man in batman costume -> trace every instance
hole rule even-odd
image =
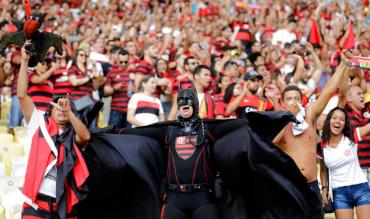
[[[155,218],[175,219],[206,218],[240,218],[244,219],[273,218],[311,218],[310,211],[315,196],[308,187],[306,181],[292,159],[271,143],[273,139],[287,123],[294,120],[293,115],[283,112],[258,113],[254,112],[248,113],[246,120],[201,120],[198,116],[198,101],[196,92],[192,89],[179,90],[178,100],[179,114],[177,121],[161,123],[139,128],[118,130],[118,134],[111,134],[109,129],[101,130],[93,135],[94,139],[85,151],[85,158],[89,167],[90,177],[88,181],[90,195],[78,208],[79,218]]]

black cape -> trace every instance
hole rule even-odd
[[[307,182],[292,159],[271,143],[273,139],[287,123],[294,120],[293,115],[282,112],[267,112],[263,113],[249,112],[246,120],[209,120],[204,121],[208,129],[220,137],[216,141],[213,149],[214,161],[223,175],[225,187],[225,194],[223,199],[219,202],[220,218],[244,218],[248,219],[269,218],[310,218],[310,208],[316,204],[314,194],[308,187]],[[85,152],[85,158],[89,167],[90,173],[88,184],[90,195],[77,209],[79,218],[160,218],[161,198],[163,191],[163,179],[165,175],[165,147],[161,144],[168,126],[177,126],[177,122],[168,122],[155,124],[147,127],[131,129],[135,135],[122,135],[105,133],[101,131],[94,134],[91,142]]]

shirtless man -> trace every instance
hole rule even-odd
[[[312,209],[313,213],[313,218],[318,219],[324,218],[321,194],[317,179],[316,152],[316,145],[317,141],[316,134],[317,119],[321,114],[333,93],[335,92],[343,76],[348,62],[353,55],[345,51],[346,55],[342,54],[342,61],[322,91],[318,99],[314,103],[309,106],[305,112],[301,105],[302,103],[302,94],[299,88],[294,85],[287,86],[282,93],[283,103],[286,109],[296,115],[297,120],[301,122],[300,124],[289,123],[274,139],[274,143],[294,160],[301,172],[306,177],[309,188],[317,195],[317,209]]]

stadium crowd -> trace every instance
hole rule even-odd
[[[199,118],[217,119],[242,118],[250,111],[279,111],[288,107],[284,104],[284,89],[296,86],[302,93],[302,107],[308,107],[318,99],[328,81],[337,70],[343,60],[342,50],[350,50],[353,56],[370,57],[370,21],[368,0],[349,1],[283,0],[271,1],[249,0],[171,0],[33,0],[31,10],[45,13],[42,30],[63,36],[64,54],[60,56],[51,48],[44,63],[40,63],[34,68],[29,68],[28,93],[38,110],[46,111],[48,105],[54,98],[69,94],[78,112],[98,100],[105,103],[103,111],[90,127],[113,125],[119,128],[139,127],[161,121],[177,119],[177,91],[192,86],[196,89],[199,101]],[[348,115],[352,128],[366,126],[370,120],[370,71],[347,68],[341,86],[349,86],[344,101],[340,90],[333,92],[327,105],[317,120],[317,130],[323,130],[326,117],[340,103]],[[7,133],[17,136],[17,130],[24,124],[16,86],[22,58],[20,48],[10,47],[0,59],[0,83],[2,107],[2,125],[8,125]],[[23,1],[11,0],[0,0],[0,35],[16,31],[25,15]],[[370,133],[358,139],[358,160],[366,179],[370,183]],[[10,109],[4,106],[10,103]]]

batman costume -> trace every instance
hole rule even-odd
[[[295,119],[292,115],[284,112],[276,113],[262,113],[250,112],[245,120],[201,120],[198,116],[198,102],[196,92],[191,89],[179,90],[178,107],[185,106],[193,107],[193,115],[189,118],[178,117],[177,121],[160,123],[138,128],[121,130],[116,134],[111,134],[109,129],[101,130],[93,135],[93,140],[84,153],[90,172],[88,183],[90,194],[77,210],[79,218],[164,218],[169,219],[180,218],[253,218],[311,218],[310,209],[314,204],[314,195],[308,187],[305,179],[292,159],[271,143],[273,139],[287,123]],[[264,127],[260,124],[269,124]]]

